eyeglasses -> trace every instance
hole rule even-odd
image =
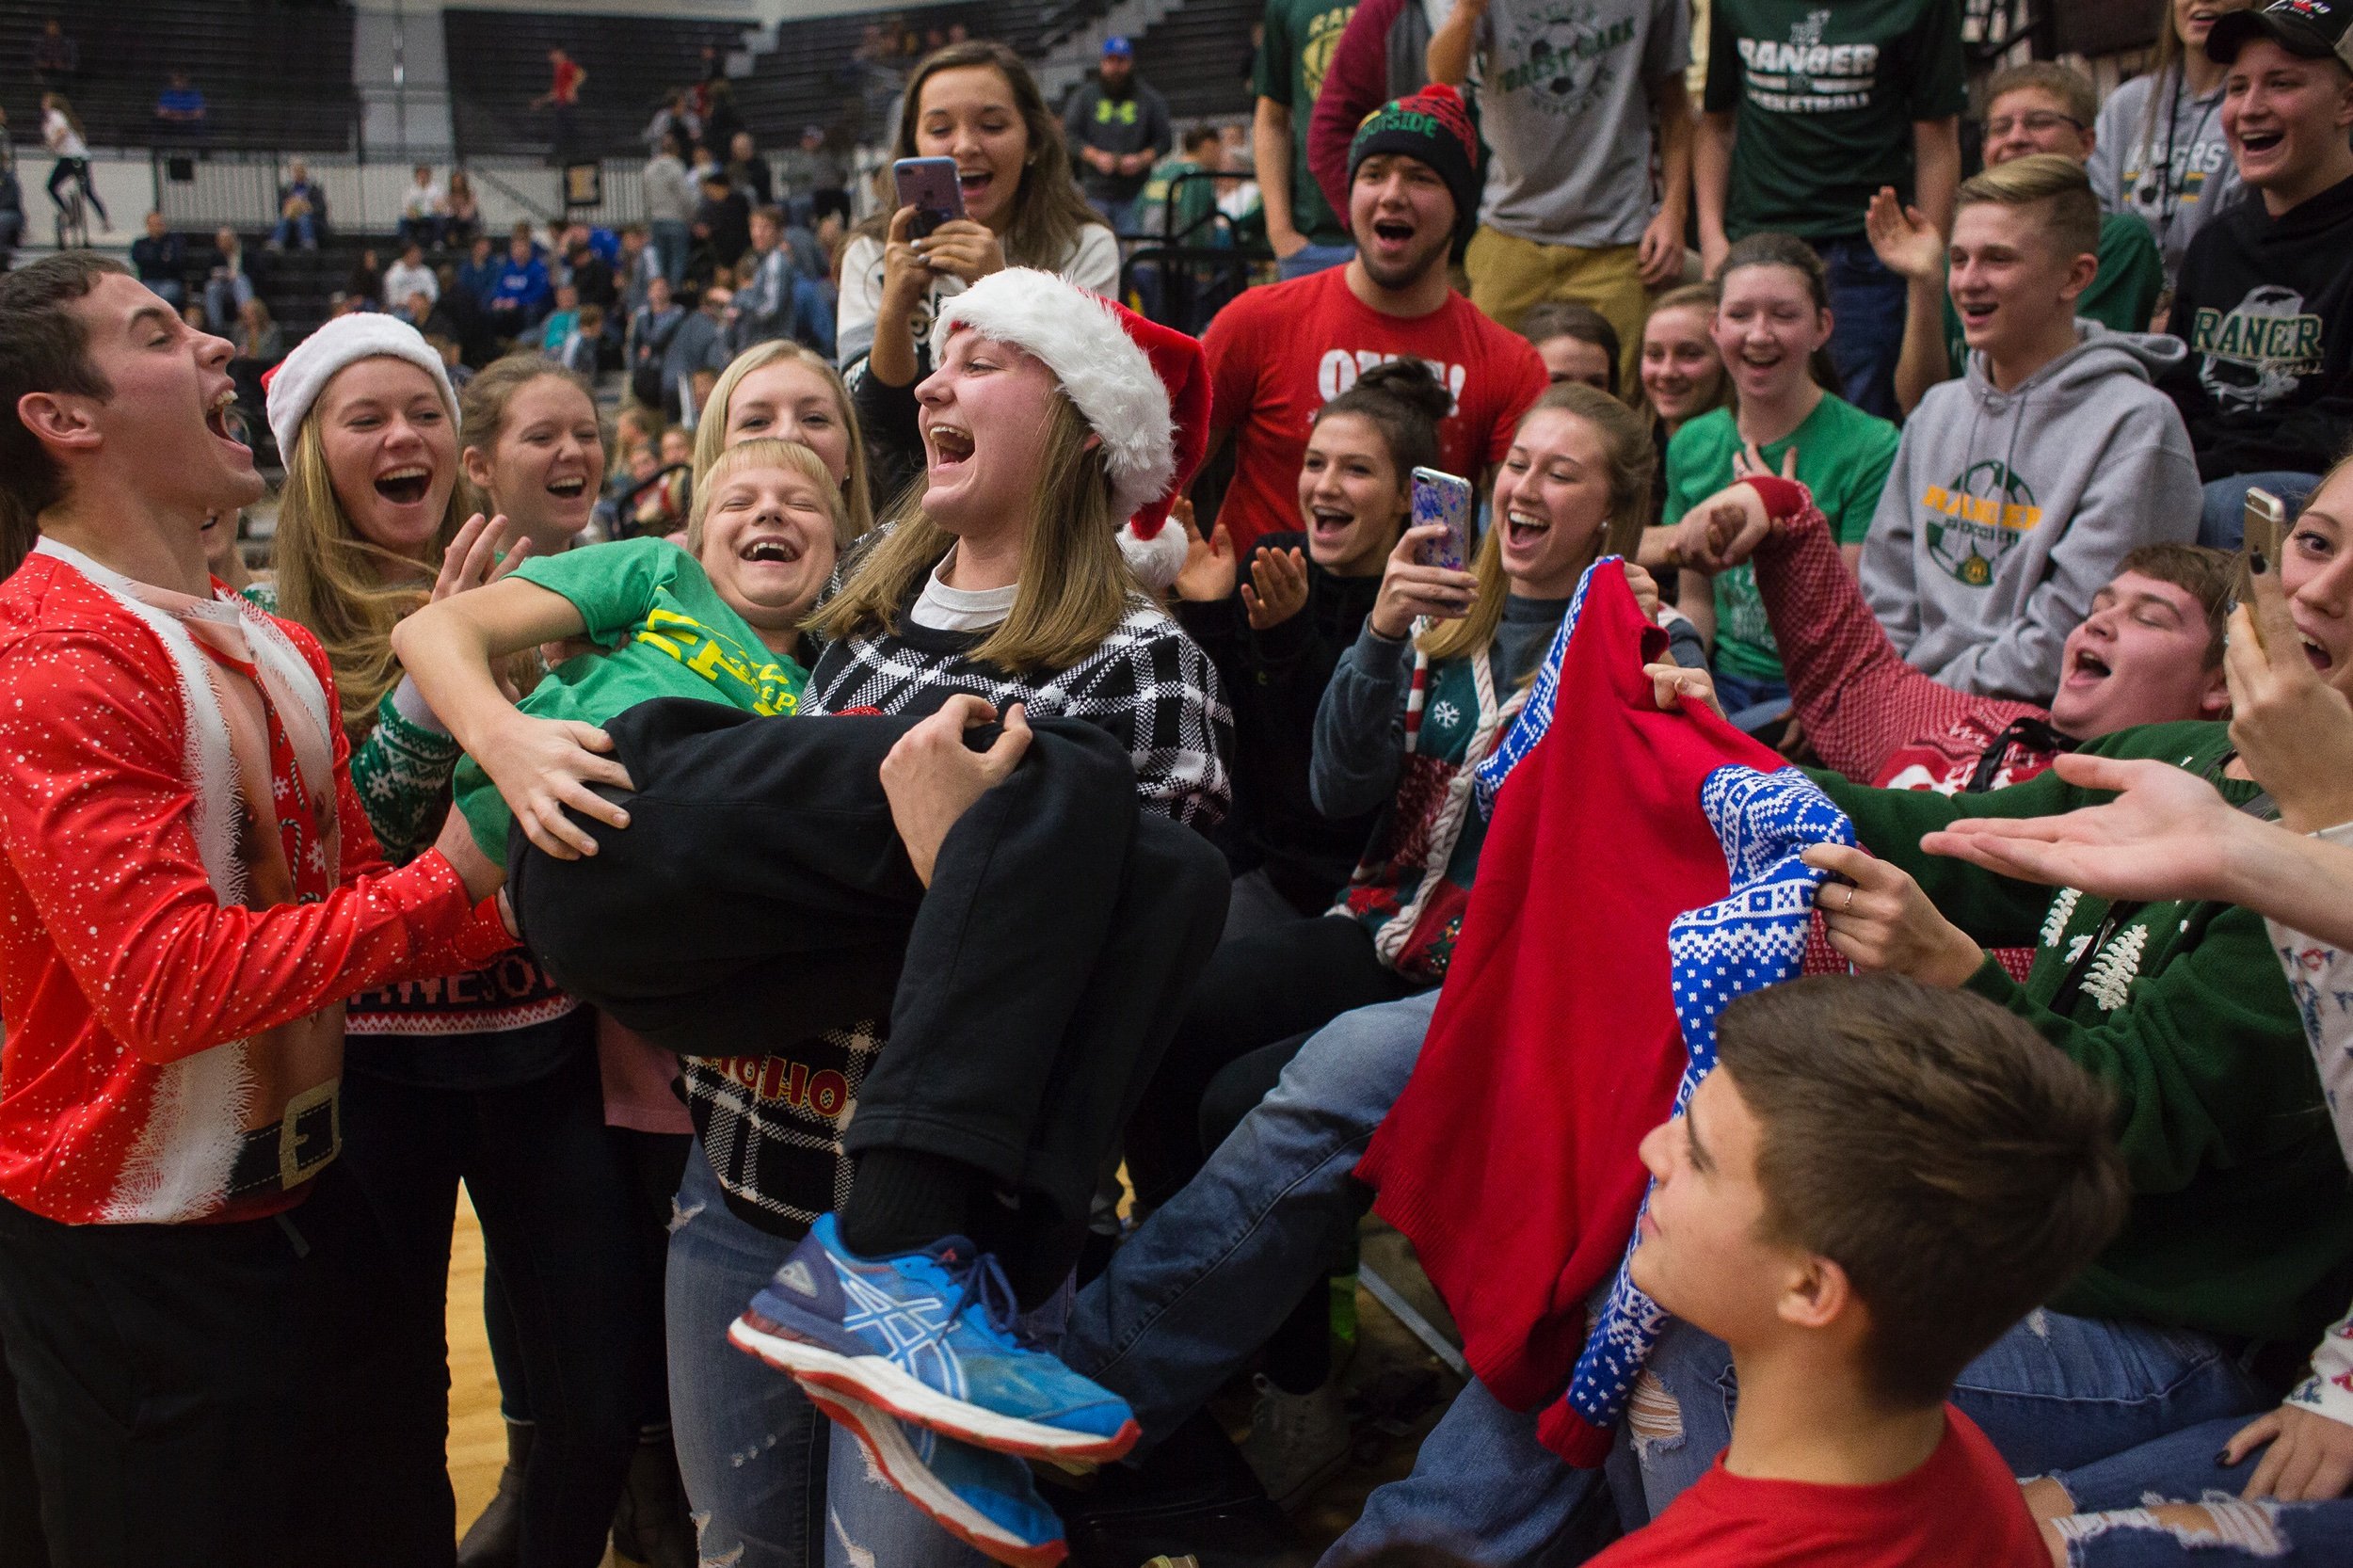
[[[1985,133],[1988,139],[1998,139],[2008,136],[2015,129],[2023,129],[2031,135],[2041,135],[2063,124],[2079,132],[2084,129],[2083,122],[2071,117],[2054,112],[2036,112],[2021,116],[1992,120],[1986,123]]]

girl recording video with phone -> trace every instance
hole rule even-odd
[[[844,251],[837,324],[839,361],[855,394],[875,467],[876,494],[894,494],[921,466],[914,386],[934,369],[923,345],[943,301],[1009,264],[1053,271],[1081,288],[1110,297],[1118,292],[1119,256],[1113,233],[1080,197],[1060,129],[1025,63],[1002,44],[974,40],[936,50],[916,67],[904,92],[894,159],[950,158],[954,163],[964,213],[920,233],[916,202],[904,199],[859,228]]]

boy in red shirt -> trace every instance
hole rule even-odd
[[[0,586],[0,1335],[32,1442],[44,1528],[57,1561],[232,1566],[258,1560],[412,1565],[449,1561],[445,1492],[436,1326],[404,1320],[374,1217],[335,1160],[344,997],[387,983],[470,969],[512,944],[496,915],[440,852],[388,870],[353,788],[327,657],[311,633],[256,611],[208,577],[202,524],[262,496],[250,452],[230,433],[232,344],[195,330],[116,263],[87,253],[60,253],[0,279],[0,566],[16,568]]]
[[[1712,1468],[1655,1521],[1596,1557],[1593,1568],[2041,1568],[2050,1560],[2015,1480],[1987,1438],[1945,1399],[1961,1368],[2091,1258],[2121,1224],[2127,1199],[2123,1169],[2109,1139],[2107,1095],[2017,1016],[1979,999],[1884,976],[1808,978],[1744,997],[1722,1014],[1718,1068],[1693,1093],[1686,1113],[1649,1133],[1641,1152],[1656,1181],[1630,1265],[1635,1282],[1665,1309],[1721,1338],[1733,1349],[1739,1386],[1730,1445]]]
[[[1236,469],[1217,518],[1245,560],[1260,535],[1299,527],[1297,479],[1315,410],[1350,389],[1363,371],[1386,360],[1423,359],[1455,400],[1439,426],[1442,467],[1474,481],[1503,457],[1519,417],[1548,386],[1546,370],[1530,344],[1487,318],[1448,284],[1448,264],[1475,223],[1480,195],[1477,138],[1460,97],[1449,87],[1436,86],[1387,104],[1365,120],[1350,147],[1349,220],[1356,255],[1343,266],[1243,293],[1218,313],[1204,337],[1213,387],[1211,451],[1229,438],[1236,442]]]

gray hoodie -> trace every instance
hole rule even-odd
[[[1908,422],[1865,545],[1859,575],[1868,603],[1907,662],[1963,692],[2047,704],[2057,689],[2064,639],[2089,615],[2092,599],[2132,550],[2153,542],[2194,542],[2202,497],[2188,437],[2173,403],[2151,383],[2186,355],[2184,344],[2170,336],[2117,332],[2078,318],[2078,344],[2009,392],[1992,386],[1983,353],[1971,353],[1965,377],[1932,387]]]
[[[2142,74],[2118,87],[2103,104],[2096,118],[2096,144],[2086,169],[2104,212],[2136,212],[2148,222],[2159,244],[2166,289],[2174,287],[2184,254],[2197,229],[2237,193],[2240,184],[2220,123],[2221,86],[2201,99],[2189,93],[2177,66],[2159,77]]]

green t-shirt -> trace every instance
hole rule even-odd
[[[1788,436],[1760,449],[1769,470],[1778,473],[1783,456],[1793,444],[1797,450],[1797,477],[1808,486],[1837,543],[1850,545],[1863,543],[1901,438],[1896,425],[1866,413],[1833,394],[1824,393],[1814,411]],[[1767,613],[1751,567],[1742,565],[1714,578],[1716,630],[1714,664],[1719,670],[1752,681],[1785,679]],[[1733,457],[1743,449],[1732,409],[1720,408],[1688,422],[1671,440],[1667,456],[1667,495],[1663,522],[1677,523],[1687,511],[1733,481]]]
[[[2076,301],[2075,316],[2099,322],[2113,330],[2138,333],[2149,331],[2152,312],[2163,285],[2162,260],[2155,241],[2145,220],[2134,212],[2105,214],[2102,225],[2097,250],[2099,268],[2094,281]],[[1968,351],[1960,320],[1947,292],[1943,306],[1949,376],[1958,377],[1964,372]]]
[[[1913,122],[1955,117],[1965,106],[1966,86],[1958,0],[1713,0],[1704,106],[1709,113],[1735,113],[1736,138],[1726,206],[1726,231],[1733,240],[1759,231],[1785,232],[1816,241],[1861,236],[1868,201],[1881,185],[1893,185],[1908,200],[1913,193]]]
[[[1311,244],[1346,245],[1352,241],[1344,217],[1333,213],[1308,166],[1307,150],[1311,116],[1335,48],[1355,8],[1354,0],[1269,0],[1264,18],[1264,37],[1256,63],[1254,92],[1291,110],[1290,202],[1294,226]]]
[[[761,716],[796,713],[808,673],[794,659],[769,651],[756,631],[719,596],[694,557],[663,538],[645,537],[585,548],[523,562],[512,575],[564,597],[584,616],[586,639],[603,651],[577,656],[553,669],[519,706],[532,716],[602,724],[636,704],[659,697],[683,697],[725,703]],[[456,798],[484,853],[503,865],[510,812],[486,774],[469,756],[459,762],[454,781]]]
[[[1139,232],[1156,240],[1161,235],[1166,214],[1166,232],[1174,236],[1176,243],[1189,247],[1205,247],[1219,244],[1219,236],[1210,219],[1217,210],[1216,183],[1207,179],[1181,180],[1183,176],[1206,173],[1200,163],[1176,152],[1154,166],[1142,190],[1137,220]],[[1169,215],[1173,193],[1175,211]]]

